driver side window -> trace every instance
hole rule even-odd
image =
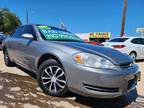
[[[20,38],[22,34],[23,30],[23,26],[21,26],[17,28],[11,35],[11,37],[18,38]]]

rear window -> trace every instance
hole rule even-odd
[[[135,44],[140,44],[144,45],[144,38],[136,38],[131,41],[131,42]]]
[[[109,41],[110,42],[124,42],[129,38],[116,38]]]

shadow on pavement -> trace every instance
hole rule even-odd
[[[87,106],[91,106],[93,108],[123,108],[135,101],[137,97],[138,97],[137,92],[138,91],[134,90],[133,91],[128,94],[129,95],[118,97],[119,98],[109,99],[90,99],[80,98],[76,99],[76,101],[87,105]]]
[[[44,94],[39,87],[38,88],[37,81],[34,79],[36,77],[32,75],[34,78],[30,77],[31,76],[24,76],[8,73],[4,73],[0,72],[0,108],[3,106],[7,106],[9,108],[13,107],[16,108],[25,108],[34,106],[36,108],[79,108],[90,108],[88,107],[97,108],[131,108],[129,107],[125,107],[130,104],[131,104],[131,102],[135,101],[137,97],[137,91],[135,90],[131,92],[126,96],[118,97],[120,98],[110,99],[95,99],[82,97],[72,93],[65,97],[55,97],[49,96]],[[144,107],[144,97],[142,96],[139,97],[140,101],[139,101],[135,103],[139,106],[137,107],[140,108]],[[26,74],[28,71],[25,70]]]
[[[33,72],[31,72],[27,70],[20,66],[16,65],[16,67],[24,72],[29,75],[33,78],[36,79],[36,74]]]
[[[135,62],[137,63],[144,62],[144,59],[140,59],[142,60],[136,60]]]
[[[43,93],[42,93],[35,80],[28,76],[22,76],[14,74],[8,73],[0,73],[0,105],[4,105],[5,107],[5,105],[9,108],[10,106],[10,108],[14,106],[21,107],[23,106],[20,106],[25,104],[23,103],[29,103],[33,105],[36,105],[42,107],[47,107],[49,108],[48,104],[44,102],[49,100]],[[43,102],[41,102],[42,100]]]

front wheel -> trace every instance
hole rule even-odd
[[[136,60],[136,54],[133,52],[129,54],[132,59],[135,60]]]
[[[67,83],[66,76],[66,75],[62,67],[57,61],[53,59],[50,59],[41,64],[40,68],[39,69],[39,73],[37,74],[38,82],[39,86],[40,86],[44,93],[54,96],[62,96],[66,94],[67,93],[68,93]]]

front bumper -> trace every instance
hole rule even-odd
[[[131,91],[131,90],[135,89],[138,80],[140,80],[140,71],[138,71],[138,67],[137,65],[127,68],[120,69],[116,70],[102,69],[94,69],[87,67],[85,67],[78,65],[74,67],[68,67],[72,69],[70,69],[66,70],[68,78],[68,86],[70,90],[83,96],[89,97],[102,98],[114,98],[119,96],[124,95]]]

